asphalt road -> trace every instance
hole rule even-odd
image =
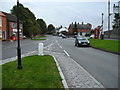
[[[66,51],[69,55],[72,58],[86,70],[95,78],[102,84],[107,88],[117,88],[118,86],[118,55],[106,52],[91,48],[92,47],[78,47],[74,46],[74,41],[76,41],[72,38],[66,39],[62,39],[58,37],[56,37],[56,38],[63,50],[67,50]]]
[[[21,54],[23,54],[34,51],[38,49],[38,43],[44,43],[44,46],[50,45],[48,44],[52,42],[50,40],[48,40],[51,39],[51,37],[48,37],[50,38],[48,39],[47,37],[45,41],[40,41],[28,39],[25,39],[20,41],[21,45]],[[2,44],[2,60],[13,57],[17,56],[17,41],[12,42],[8,41],[3,41]]]
[[[48,40],[44,41],[33,41],[29,39],[22,40],[21,43],[22,54],[36,50],[37,50],[38,44],[38,43],[43,42],[45,47],[56,41],[58,41],[59,45],[61,48],[61,49],[60,53],[65,50],[70,57],[72,58],[86,70],[97,80],[107,88],[117,88],[118,86],[118,55],[106,52],[91,48],[92,47],[75,47],[74,44],[74,38],[71,38],[63,39],[57,36],[50,36],[46,38]],[[3,45],[2,50],[2,58],[3,60],[8,58],[16,56],[16,52],[17,42],[3,42],[2,45]],[[56,52],[60,52],[58,51],[56,50]],[[54,50],[55,52],[55,49]]]

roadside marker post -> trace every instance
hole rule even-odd
[[[38,46],[38,56],[44,56],[44,49],[43,51],[44,46],[43,43],[39,43]]]

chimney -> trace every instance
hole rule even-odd
[[[83,26],[83,21],[82,24]]]

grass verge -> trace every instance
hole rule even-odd
[[[111,40],[107,40],[95,39],[90,39],[90,42],[91,46],[98,48],[105,49],[103,50],[108,50],[113,52],[120,53],[119,47],[120,41]]]
[[[62,82],[61,82],[62,80],[60,76],[54,60],[53,57],[48,55],[42,56],[32,55],[34,56],[30,56],[23,58],[22,59],[22,64],[23,68],[22,70],[18,70],[17,67],[17,61],[15,61],[2,65],[2,79],[3,83],[2,81],[3,88],[63,88]]]
[[[48,36],[46,36],[36,36],[36,38],[44,38]]]

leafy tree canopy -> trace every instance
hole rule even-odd
[[[37,24],[38,22],[41,32],[41,34],[45,34],[46,32],[47,25],[46,24],[44,20],[42,19],[37,19]]]
[[[52,24],[49,24],[47,28],[47,32],[48,34],[52,34],[54,32],[55,28]]]
[[[31,34],[30,29],[33,25],[35,23],[36,19],[35,15],[27,8],[25,7],[21,4],[19,4],[19,15],[20,19],[23,23],[23,27],[24,31],[23,29],[23,34],[29,37],[30,37],[30,32]],[[11,10],[11,14],[13,14],[17,16],[17,7],[15,4]]]

